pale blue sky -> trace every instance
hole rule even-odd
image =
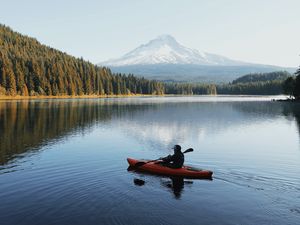
[[[23,34],[35,37],[41,42],[78,57],[82,57],[94,63],[118,57],[161,34],[169,34],[175,37],[178,42],[188,47],[222,55],[235,59],[258,63],[298,67],[300,63],[300,0],[204,0],[184,0],[180,1],[170,0],[112,0],[108,1],[84,0],[25,0],[0,0],[1,11],[0,16],[0,23],[7,25]]]

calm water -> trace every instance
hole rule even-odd
[[[119,224],[138,225],[149,224],[153,225],[168,224],[176,225],[221,224],[299,224],[300,218],[300,104],[273,102],[267,97],[163,97],[155,98],[50,100],[0,102],[0,225],[46,224],[71,225]],[[171,147],[175,144],[181,144],[184,149],[191,147],[196,151],[186,154],[186,164],[215,171],[213,180],[182,180],[137,173],[132,171],[127,171],[126,157],[154,159],[172,153]],[[144,180],[145,184],[141,186],[135,184],[134,179]]]

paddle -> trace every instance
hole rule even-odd
[[[155,162],[156,161],[161,160],[161,158],[157,158],[159,159],[152,160],[145,162],[138,162],[133,166],[135,167],[139,167],[151,162]],[[193,148],[188,148],[190,149],[185,150],[183,153],[193,152]]]

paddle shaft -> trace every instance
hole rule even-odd
[[[157,158],[159,159],[152,160],[145,162],[138,162],[133,166],[138,167],[144,165],[148,163],[153,162],[160,160],[161,160],[161,158]],[[188,149],[183,152],[184,153],[193,152],[193,149],[191,148]]]

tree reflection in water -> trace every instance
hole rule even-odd
[[[201,104],[190,102],[155,104],[156,99],[149,103],[145,104],[142,100],[137,98],[134,102],[127,100],[113,100],[109,101],[103,100],[84,99],[60,100],[46,100],[0,101],[0,165],[4,165],[16,157],[23,157],[24,153],[29,152],[36,152],[40,150],[45,146],[62,140],[71,135],[78,133],[83,134],[89,132],[90,128],[98,124],[111,122],[118,120],[118,124],[123,130],[127,134],[138,140],[146,145],[156,145],[152,148],[163,149],[170,144],[188,138],[197,139],[199,135],[204,133],[207,135],[221,133],[225,130],[231,130],[241,124],[252,124],[254,120],[258,122],[282,116],[296,123],[300,135],[300,103],[292,102],[220,102],[216,103],[212,102],[202,102]]]

